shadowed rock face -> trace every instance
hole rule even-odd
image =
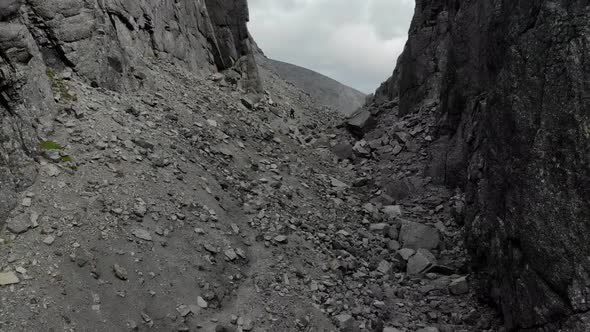
[[[197,1],[151,0],[138,1],[124,0],[31,0],[26,2],[19,0],[0,0],[0,222],[14,204],[13,193],[31,184],[36,172],[30,160],[37,154],[38,139],[49,133],[54,107],[53,94],[47,73],[48,68],[59,70],[70,68],[98,86],[114,90],[135,88],[141,79],[147,58],[157,58],[176,63],[190,71],[209,72],[230,68],[242,59],[250,87],[260,91],[260,82],[247,31],[248,9],[246,0]]]
[[[223,1],[213,0],[206,0],[207,9],[211,20],[215,37],[215,42],[210,42],[214,46],[213,53],[217,68],[221,70],[230,68],[241,59],[245,60],[241,63],[243,70],[247,75],[246,88],[257,92],[262,92],[263,88],[259,75],[255,57],[255,52],[257,48],[247,29],[247,23],[249,20],[249,12],[247,0],[227,0]]]
[[[248,31],[246,24],[249,20],[249,14],[246,0],[234,1],[227,1],[205,0],[217,39],[217,45],[219,49],[219,53],[218,66],[225,69],[231,67],[238,58],[249,53],[250,48]]]
[[[17,12],[21,5],[21,0],[0,0],[0,19],[5,19],[13,15]]]
[[[589,41],[590,29],[590,8],[587,1],[532,0],[528,1],[492,0],[478,1],[443,1],[419,0],[405,50],[392,77],[377,90],[374,101],[378,104],[399,98],[400,114],[406,114],[425,109],[435,111],[438,119],[436,140],[431,149],[432,160],[426,172],[437,182],[465,188],[467,195],[466,234],[475,269],[479,274],[483,293],[490,296],[501,307],[508,329],[587,331],[590,327],[590,245],[586,239],[590,231],[590,85]]]

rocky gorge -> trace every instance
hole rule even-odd
[[[310,85],[316,74],[282,64],[287,72],[266,64],[247,27],[249,17],[247,0],[152,1],[90,0],[0,0],[0,331],[420,331],[586,331],[590,326],[588,315],[588,276],[589,160],[587,63],[590,7],[585,1],[532,0],[439,1],[418,0],[406,47],[392,75],[359,110],[347,118],[324,104],[347,105],[363,96],[325,77]],[[317,84],[315,94],[302,89]],[[328,97],[317,91],[337,91]]]

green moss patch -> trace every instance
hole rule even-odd
[[[43,150],[63,150],[64,148],[63,146],[56,142],[52,141],[41,141],[40,144],[40,148]]]

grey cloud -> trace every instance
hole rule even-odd
[[[256,40],[267,56],[311,69],[331,77],[367,93],[371,92],[391,74],[397,57],[403,48],[413,11],[413,0],[250,0],[250,29]]]
[[[270,10],[274,9],[283,10],[292,10],[299,7],[306,2],[303,0],[282,0],[278,1],[274,0],[249,0],[249,7],[258,10]]]
[[[406,35],[412,18],[413,8],[413,0],[400,0],[396,1],[388,0],[374,0],[370,2],[370,21],[378,34],[382,39],[386,40]]]

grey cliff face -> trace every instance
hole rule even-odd
[[[378,89],[373,102],[379,104],[398,99],[401,115],[421,111],[435,111],[438,120],[435,141],[430,149],[431,161],[426,172],[437,182],[465,188],[467,197],[466,234],[475,269],[479,273],[485,295],[490,295],[501,308],[508,329],[587,331],[590,326],[590,261],[590,246],[584,235],[590,233],[590,180],[589,59],[590,8],[587,1],[512,1],[498,0],[476,1],[441,1],[419,0],[408,41],[393,76]]]
[[[93,1],[33,0],[24,12],[31,20],[30,28],[41,47],[46,61],[53,66],[67,66],[74,67],[82,74],[99,85],[113,89],[119,88],[126,82],[125,78],[135,74],[145,58],[158,57],[183,65],[194,71],[206,71],[229,68],[242,56],[247,54],[247,38],[246,23],[248,18],[246,1],[177,1],[167,0],[162,2],[150,1]],[[231,27],[229,31],[222,28],[226,24]],[[231,22],[227,22],[228,16],[233,14]]]
[[[254,58],[251,52],[247,28],[248,12],[246,0],[236,1],[190,1],[56,0],[32,0],[25,3],[19,0],[0,0],[0,216],[5,216],[14,204],[12,196],[15,190],[20,190],[32,182],[36,173],[30,161],[37,153],[38,141],[51,131],[49,124],[55,109],[54,98],[48,73],[69,68],[97,86],[113,90],[136,89],[145,69],[146,59],[159,58],[169,61],[192,71],[204,73],[227,69],[239,64],[243,66],[251,89],[260,90],[260,83]]]

